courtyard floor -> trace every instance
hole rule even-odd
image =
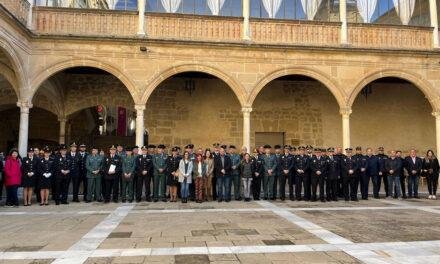
[[[57,206],[53,205],[12,208],[0,207],[0,263],[211,263],[420,263],[440,263],[440,200],[434,201],[424,199],[412,200],[371,200],[347,203],[343,201],[323,203],[319,202],[265,201],[219,203],[209,202],[200,204],[162,203],[115,204],[85,203]]]

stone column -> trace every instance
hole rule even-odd
[[[347,23],[346,4],[346,0],[340,0],[339,3],[340,16],[341,28],[341,44],[343,45],[347,45],[348,43],[348,34]]]
[[[250,0],[243,0],[242,12],[243,18],[243,27],[242,32],[243,30],[243,37],[242,35],[243,40],[248,41],[252,40],[251,39],[250,28],[249,16],[250,18]]]
[[[139,11],[138,18],[138,31],[137,33],[138,37],[145,37],[145,35],[146,35],[144,26],[145,24],[145,0],[138,0],[138,13]]]
[[[440,112],[434,112],[431,114],[435,117],[436,131],[436,154],[437,156],[439,152],[440,154]]]
[[[433,47],[435,48],[439,48],[439,41],[438,22],[437,9],[436,0],[429,0],[430,10],[431,27],[433,27]]]
[[[19,154],[23,157],[25,157],[27,153],[28,143],[29,118],[30,107],[31,108],[32,108],[32,104],[28,101],[20,101],[16,103],[18,104],[17,105],[20,109],[20,118],[19,131],[18,148]]]
[[[29,9],[27,21],[27,26],[29,30],[33,30],[33,12],[34,0],[30,0],[29,3],[30,4]]]
[[[252,153],[252,151],[250,147],[250,115],[252,111],[252,108],[250,107],[244,107],[243,109],[242,107],[243,119],[243,146],[247,147],[248,153]]]
[[[342,117],[342,136],[343,148],[344,150],[349,147],[350,147],[350,115],[352,112],[351,108],[341,108],[340,111],[340,113]]]
[[[65,139],[66,133],[66,126],[67,118],[65,117],[61,117],[58,119],[60,127],[59,128],[59,144],[65,144],[66,142],[66,137]]]
[[[145,105],[135,105],[136,113],[136,144],[137,146],[142,147],[144,144],[144,130],[145,132],[144,124],[144,115]]]

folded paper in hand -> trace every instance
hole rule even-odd
[[[116,165],[112,164],[111,164],[109,168],[109,173],[114,173],[116,168]]]
[[[51,173],[44,173],[43,175],[44,177],[49,178],[51,175]]]

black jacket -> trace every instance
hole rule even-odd
[[[221,155],[214,157],[214,173],[216,177],[230,176],[232,172],[232,163],[230,158],[228,155],[224,155],[224,167],[221,160]],[[225,174],[224,174],[220,171],[223,169],[225,170]]]

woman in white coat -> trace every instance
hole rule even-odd
[[[189,152],[185,151],[184,154],[183,159],[180,161],[179,166],[179,181],[181,184],[181,195],[182,203],[187,203],[189,191],[189,185],[192,181],[193,163],[190,158],[189,156]]]

